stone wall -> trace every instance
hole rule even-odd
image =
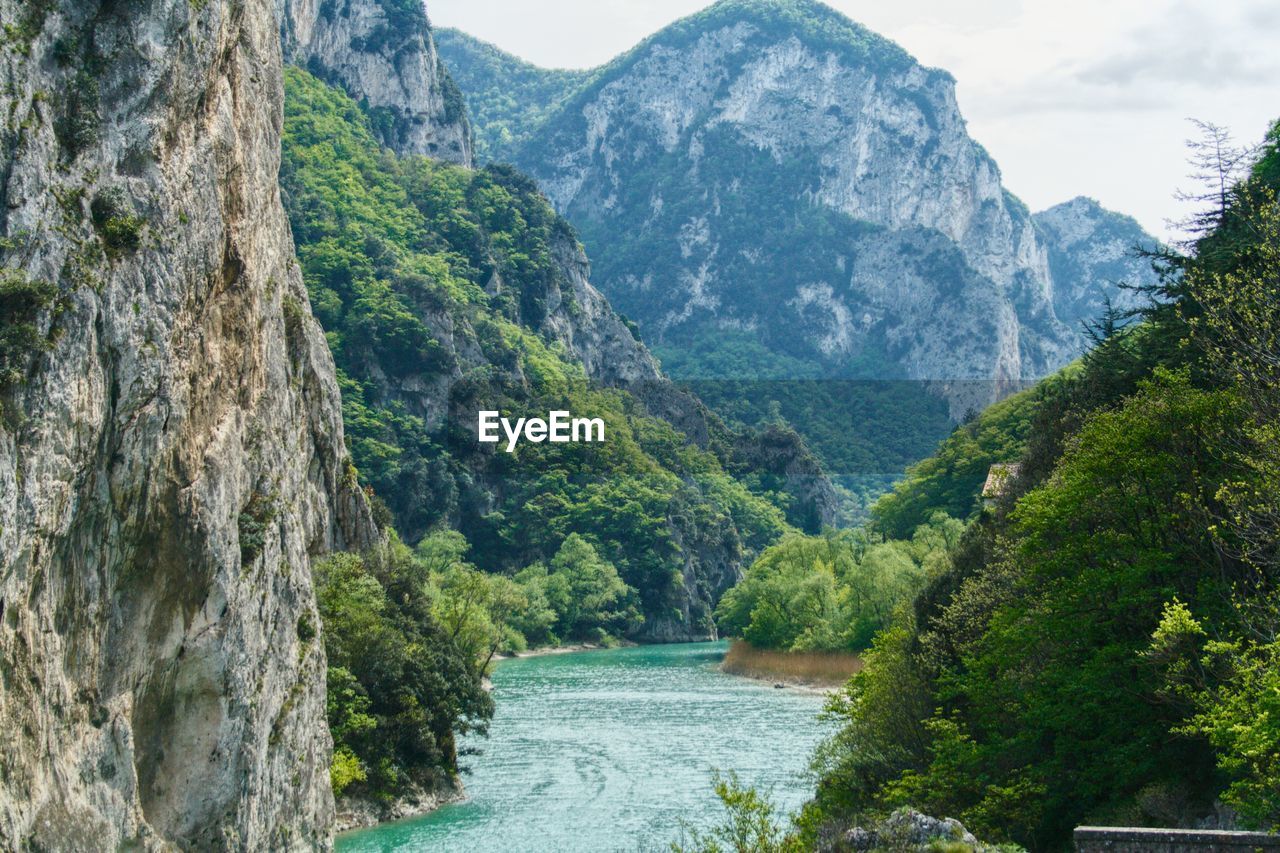
[[[1236,831],[1084,826],[1076,828],[1074,835],[1075,849],[1080,853],[1204,853],[1208,851],[1228,851],[1232,853],[1248,851],[1280,851],[1280,835]]]

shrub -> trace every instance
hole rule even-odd
[[[142,231],[146,224],[145,218],[135,214],[123,190],[117,187],[113,187],[99,193],[91,202],[91,215],[93,224],[103,241],[109,257],[117,257],[123,253],[135,251],[140,247]]]
[[[48,347],[48,342],[42,338],[35,322],[39,313],[55,305],[58,289],[50,283],[31,279],[19,270],[5,269],[0,272],[0,390],[21,381],[28,358]]]

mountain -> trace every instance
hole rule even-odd
[[[632,635],[649,641],[714,636],[711,609],[752,558],[793,524],[815,531],[833,519],[834,496],[817,463],[790,431],[735,432],[660,374],[653,358],[588,280],[587,261],[572,232],[528,178],[505,166],[471,171],[418,157],[395,158],[379,151],[367,113],[342,93],[298,69],[289,71],[282,181],[307,285],[340,369],[346,418],[357,469],[401,534],[412,543],[444,525],[465,535],[474,564],[492,573],[509,575],[552,558],[568,536],[578,533],[611,562],[638,596],[645,621]],[[492,410],[531,416],[554,409],[607,420],[608,440],[603,446],[525,444],[508,453],[476,442],[477,411]]]
[[[365,549],[381,538],[350,472],[333,361],[309,306],[277,187],[282,86],[276,23],[270,3],[258,0],[237,5],[162,0],[141,5],[0,1],[4,131],[0,149],[0,257],[0,611],[0,732],[0,847],[7,849],[324,849],[331,837],[330,738],[325,725],[325,658],[312,586],[311,560],[331,549]]]
[[[476,73],[478,47],[452,39],[446,56],[483,85],[465,91],[477,116],[497,114],[492,95],[508,88],[504,73],[539,80],[546,93],[525,114],[546,117],[510,150],[510,160],[530,174],[577,229],[595,265],[594,281],[681,378],[740,378],[782,364],[791,378],[900,379],[926,383],[952,400],[952,415],[996,398],[1060,367],[1083,350],[1081,324],[1116,287],[1110,281],[1112,248],[1124,227],[1102,211],[1087,214],[1099,227],[1053,235],[1002,185],[997,163],[967,133],[949,73],[921,66],[905,51],[819,3],[802,0],[724,0],[663,30],[585,78],[568,97],[515,59],[491,59]],[[742,352],[738,365],[713,360],[726,342]],[[1136,264],[1122,270],[1149,284],[1152,274]],[[1045,213],[1046,228],[1064,219],[1058,209]]]
[[[461,91],[465,92],[472,123],[476,130],[476,157],[483,162],[509,162],[514,152],[533,130],[562,103],[564,99],[586,80],[590,72],[577,70],[543,69],[509,54],[492,45],[454,29],[440,28],[433,32],[440,56]]]
[[[1133,252],[1135,247],[1155,248],[1155,242],[1133,218],[1104,209],[1093,199],[1078,197],[1034,215],[1034,221],[1047,249],[1051,273],[1056,281],[1072,282],[1072,286],[1055,291],[1055,309],[1059,316],[1073,317],[1083,321],[1096,319],[1104,313],[1108,298],[1114,307],[1125,311],[1140,308],[1143,302],[1140,294],[1130,289],[1116,289],[1115,283],[1144,284],[1152,282],[1150,261]]]
[[[470,165],[473,157],[472,133],[461,94],[438,57],[425,7],[420,0],[275,0],[285,61],[302,67],[360,100],[370,114],[378,140],[397,152],[419,154],[462,165]]]

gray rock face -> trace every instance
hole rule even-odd
[[[1131,310],[1142,306],[1143,296],[1130,289],[1117,288],[1117,283],[1142,284],[1153,282],[1149,262],[1134,252],[1135,248],[1155,250],[1158,246],[1133,218],[1103,209],[1094,199],[1079,197],[1034,215],[1035,224],[1047,248],[1051,272],[1056,282],[1070,282],[1072,286],[1055,289],[1055,312],[1063,321],[1078,323],[1095,320],[1103,313],[1108,297],[1114,308]]]
[[[576,306],[573,312],[560,310],[565,299],[558,286],[553,290],[548,301],[546,317],[539,330],[548,338],[559,341],[580,360],[588,376],[601,384],[612,387],[626,387],[662,379],[657,363],[649,352],[614,311],[607,300],[589,281],[590,267],[582,247],[574,240],[562,236],[553,246],[553,259],[562,274]]]
[[[908,808],[897,809],[874,828],[854,827],[845,833],[842,848],[855,851],[883,850],[906,851],[930,851],[943,844],[951,844],[970,851],[984,851],[992,848],[980,843],[959,821],[952,818],[935,818]]]
[[[281,110],[280,47],[272,2],[31,3],[0,0],[0,19],[15,36],[0,49],[6,131],[0,153],[5,272],[57,287],[56,305],[33,314],[46,350],[27,359],[25,381],[5,386],[0,454],[0,847],[61,850],[142,849],[311,849],[328,847],[334,808],[327,773],[331,746],[324,719],[325,660],[311,583],[310,560],[329,549],[366,546],[378,536],[347,459],[332,360],[306,300],[277,188]]]
[[[286,61],[302,66],[328,82],[342,86],[353,97],[366,103],[381,141],[398,153],[419,154],[461,165],[471,166],[473,144],[463,99],[439,59],[422,3],[382,0],[275,0]]]
[[[1051,244],[1068,257],[1113,257],[1111,235],[1098,228],[1071,243],[1045,241],[1036,218],[1002,186],[998,166],[967,132],[956,102],[954,80],[943,71],[922,67],[905,52],[818,3],[763,4],[726,0],[661,32],[594,74],[515,154],[580,232],[597,269],[595,282],[615,306],[638,321],[648,342],[681,349],[726,331],[751,333],[768,351],[816,365],[827,376],[989,381],[992,397],[1053,371],[1081,352],[1085,341],[1077,320],[1115,290],[1092,264],[1051,263]],[[1147,282],[1151,274],[1135,263],[1132,275]]]

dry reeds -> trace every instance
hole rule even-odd
[[[863,667],[863,660],[855,654],[838,652],[790,652],[755,648],[745,641],[734,639],[721,665],[722,670],[729,673],[758,679],[826,686],[839,686]]]

